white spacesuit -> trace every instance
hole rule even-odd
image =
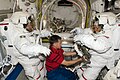
[[[119,27],[116,26],[119,24],[116,24],[116,18],[115,14],[114,14],[110,12],[105,12],[107,13],[100,13],[95,16],[99,19],[99,24],[104,24],[104,28],[102,32],[103,33],[96,34],[94,37],[92,34],[92,36],[88,33],[90,35],[80,35],[75,37],[75,41],[78,40],[82,42],[82,43],[94,51],[89,50],[91,51],[88,52],[90,52],[92,56],[90,60],[91,60],[91,64],[88,66],[91,66],[91,68],[87,68],[84,72],[81,79],[79,80],[82,80],[82,78],[89,80],[95,80],[97,76],[101,69],[105,66],[107,66],[108,69],[110,69],[114,67],[114,61],[119,58],[119,52],[120,44],[120,40],[119,42],[120,38]],[[75,32],[79,32],[78,29],[73,29],[78,31]],[[106,37],[109,40],[105,40],[105,38]],[[105,37],[103,38],[101,38],[101,41],[100,38],[101,37],[103,37]],[[109,76],[110,78],[110,75],[106,76],[108,77]],[[109,45],[111,44],[112,46]],[[109,79],[112,80],[114,79]],[[105,80],[107,80],[106,78]],[[105,42],[102,42],[103,41]]]
[[[7,22],[5,21],[4,21],[0,24],[3,24],[3,27],[1,27],[1,32],[4,37],[5,35],[7,39],[8,40],[4,41],[5,47],[6,45],[7,52],[10,56],[11,54],[13,64],[15,65],[18,62],[22,65],[25,71],[25,73],[29,79],[36,80],[44,80],[42,79],[43,75],[41,75],[40,71],[41,71],[43,67],[40,61],[39,55],[40,56],[41,54],[45,54],[43,55],[48,56],[50,54],[50,50],[46,47],[42,46],[43,45],[37,44],[35,43],[36,39],[36,34],[33,28],[32,24],[31,20],[32,21],[29,14],[25,12],[16,12],[14,13],[13,14],[9,20],[7,20],[8,24],[4,25]],[[43,38],[43,35],[48,36],[49,36],[50,33],[45,33],[41,34],[42,36]]]
[[[90,68],[89,66],[86,70],[85,69],[83,74],[82,77],[80,77],[80,80],[85,80],[83,79],[91,80],[95,80],[97,77],[99,73],[104,66],[108,64],[108,60],[112,59],[111,58],[111,54],[107,51],[111,48],[111,44],[108,37],[101,33],[95,35],[94,36],[90,34],[86,35],[88,34],[84,34],[76,36],[75,39],[75,41],[79,41],[76,39],[77,37],[81,42],[81,43],[90,48],[89,52],[91,55],[91,60],[90,58],[91,63],[89,64]]]
[[[103,31],[99,30],[100,25],[101,27],[100,22],[96,21],[98,22],[96,22],[93,24],[98,26],[98,28],[94,28],[93,31],[93,32],[94,33],[90,34],[92,32],[90,31],[89,31],[90,33],[86,34],[81,34],[77,35],[74,37],[74,41],[80,41],[81,43],[89,48],[90,48],[89,52],[91,55],[91,60],[90,58],[91,63],[89,64],[90,68],[89,66],[88,68],[84,70],[83,74],[80,76],[80,80],[95,80],[97,77],[99,73],[104,66],[110,67],[112,66],[108,63],[111,62],[111,59],[113,55],[111,52],[112,43],[111,40],[111,36],[109,36],[113,33],[109,32],[110,35],[107,35],[105,31]],[[97,34],[96,32],[97,29]]]

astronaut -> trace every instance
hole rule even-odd
[[[100,24],[104,24],[103,30],[101,31],[100,32],[99,34],[101,35],[100,33],[105,36],[108,38],[110,43],[105,43],[106,46],[109,44],[109,45],[112,44],[111,48],[105,52],[104,51],[104,55],[103,53],[99,52],[95,49],[97,52],[95,53],[98,53],[98,55],[98,56],[97,56],[93,56],[96,54],[92,54],[91,52],[92,56],[96,57],[96,58],[99,56],[99,58],[101,55],[101,58],[100,59],[98,58],[99,60],[101,59],[102,59],[101,62],[102,62],[103,59],[105,63],[101,63],[97,60],[97,63],[97,64],[93,61],[96,61],[96,60],[91,59],[93,58],[90,59],[94,62],[90,64],[91,65],[93,64],[95,66],[98,64],[98,67],[100,67],[100,65],[102,69],[102,67],[101,65],[106,66],[104,65],[106,65],[108,69],[110,69],[114,67],[114,64],[115,60],[119,59],[120,58],[119,54],[120,56],[120,50],[119,52],[120,44],[120,40],[119,42],[120,38],[120,28],[118,27],[118,23],[116,22],[117,20],[116,15],[111,12],[103,12],[105,13],[100,13],[96,14],[97,19],[98,17],[99,23]],[[94,47],[92,40],[88,41],[88,42],[86,41],[90,39],[88,38],[90,37],[89,35],[87,39],[86,36],[85,38],[82,39],[82,37],[78,38],[78,40],[83,41],[84,45],[88,46],[90,48]],[[80,34],[80,32],[84,29],[76,28],[71,31],[73,32],[77,32],[75,33]],[[89,69],[92,70],[92,69],[88,68],[83,74],[83,75],[88,77],[89,72],[88,74],[87,72]],[[107,73],[110,74],[106,77],[109,77],[110,78],[110,77],[113,73],[111,74]],[[90,29],[88,34],[92,33],[91,32]],[[100,71],[96,72],[94,73],[96,74],[100,73],[98,72]],[[90,75],[89,77],[92,76],[94,75]],[[86,39],[86,40],[82,40],[84,39],[86,38]],[[96,47],[97,49],[98,44]],[[94,31],[92,32],[96,33]],[[100,48],[99,46],[98,50]],[[106,60],[107,58],[108,60],[108,61]],[[86,29],[83,31],[84,32]],[[100,40],[99,43],[101,42]],[[102,70],[99,68],[97,69],[99,69]],[[87,79],[90,80],[91,80],[91,79]],[[109,79],[112,80],[113,80],[113,79]],[[94,29],[94,27],[92,28]],[[100,55],[99,53],[101,53]],[[105,80],[107,80],[106,78]],[[92,43],[92,46],[91,45]],[[95,78],[93,79],[94,80]]]
[[[113,55],[110,50],[111,50],[112,44],[110,36],[106,35],[105,31],[103,31],[103,26],[104,26],[100,21],[97,17],[95,21],[93,21],[93,27],[90,29],[89,30],[88,34],[80,34],[75,36],[74,39],[75,43],[77,41],[79,41],[84,45],[90,49],[89,52],[91,55],[91,60],[90,58],[91,63],[87,65],[89,66],[88,68],[84,70],[83,74],[80,76],[80,80],[95,80],[97,77],[99,73],[104,66],[109,66],[109,61],[112,57]],[[92,30],[92,34],[91,32]],[[111,32],[110,34],[112,34]]]
[[[3,24],[3,27],[1,27],[1,31],[2,35],[6,37],[7,39],[8,40],[4,41],[4,45],[6,46],[7,52],[10,56],[11,54],[13,65],[15,65],[19,62],[23,67],[25,72],[25,75],[29,78],[27,79],[38,80],[42,80],[43,76],[40,71],[42,70],[43,66],[41,63],[41,61],[39,57],[41,54],[45,54],[43,55],[48,56],[50,54],[50,50],[46,47],[42,46],[43,45],[37,44],[35,43],[36,39],[36,35],[38,35],[34,29],[33,25],[32,22],[33,24],[32,16],[31,16],[26,12],[20,12],[22,11],[18,12],[13,13],[13,14],[10,19],[3,21],[4,22],[0,24]],[[42,37],[46,37],[50,35],[50,33],[44,33],[44,30],[42,34],[41,32]]]
[[[119,21],[117,21],[117,18],[115,14],[111,12],[104,12],[102,13],[98,13],[94,15],[99,19],[99,22],[103,24],[104,24],[103,30],[104,34],[105,34],[110,37],[110,38],[112,42],[113,46],[112,46],[114,54],[115,53],[119,53],[115,55],[118,55],[114,58],[118,59],[119,58],[118,54],[119,55],[120,41],[119,42],[120,38],[120,32]],[[84,33],[85,34],[86,33],[91,34],[94,29],[92,28],[93,27],[84,29],[80,28],[76,28],[71,31],[71,33],[74,32],[75,34],[79,34]]]

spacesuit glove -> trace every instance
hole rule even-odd
[[[81,34],[82,34],[84,30],[82,28],[78,27],[76,28],[75,28],[69,32],[71,33],[75,33],[76,35]]]
[[[36,36],[40,35],[39,34],[39,30],[35,30],[31,32],[33,33],[32,34]]]
[[[83,35],[84,34],[78,34],[80,35],[75,35],[73,40],[75,40],[73,41],[78,43],[76,44],[80,44],[80,45],[85,43],[82,43]]]
[[[52,35],[52,32],[46,29],[43,29],[41,32],[40,37],[47,37]]]
[[[37,44],[36,45],[34,49],[35,53],[39,55],[40,54],[45,54],[43,55],[48,56],[50,53],[50,49],[44,46]]]
[[[46,47],[42,46],[40,48],[41,51],[40,52],[46,56],[49,56],[50,52],[50,49]]]

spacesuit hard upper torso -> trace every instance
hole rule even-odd
[[[113,45],[111,41],[111,37],[112,33],[111,31],[107,32],[109,31],[103,31],[103,33],[95,35],[96,39],[98,39],[98,43],[94,44],[93,46],[93,48],[95,44],[97,46],[98,44],[100,49],[97,49],[97,47],[94,48],[94,50],[91,50],[89,51],[92,56],[91,59],[92,64],[91,62],[90,66],[97,66],[102,68],[103,67],[106,65],[109,70],[110,68],[114,67],[114,58],[113,57],[114,55],[112,47]],[[103,45],[105,46],[102,46]]]
[[[111,37],[112,33],[109,29],[109,31],[103,31],[97,34],[94,34],[91,29],[92,28],[88,28],[84,29],[84,30],[82,34],[83,34],[87,35],[85,34],[89,35],[83,38],[86,39],[83,41],[87,42],[84,44],[90,47],[94,49],[93,50],[89,50],[90,54],[95,55],[99,55],[105,57],[103,58],[108,58],[108,55],[111,57],[113,55],[109,55],[111,53],[107,52],[110,47],[111,49],[112,44],[111,41]],[[103,47],[101,47],[97,49],[97,45],[101,46],[99,45],[103,46],[100,44],[104,44],[107,46],[102,48]],[[91,43],[91,40],[89,39],[92,39],[96,42],[94,46],[93,44],[95,43]],[[103,42],[104,42],[105,43],[100,43]],[[107,45],[108,43],[108,47]],[[102,40],[103,38],[103,41]],[[85,41],[86,40],[88,41]]]

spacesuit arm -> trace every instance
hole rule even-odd
[[[85,28],[83,34],[93,34],[93,33],[91,29],[92,28]]]
[[[24,55],[26,55],[30,57],[37,56],[41,54],[45,54],[43,55],[48,56],[50,54],[50,50],[48,48],[38,44],[30,43],[28,39],[27,41],[27,39],[23,37],[24,38],[17,38],[15,42],[15,45],[14,45],[19,52]]]
[[[91,29],[89,28],[81,29],[83,28],[76,27],[78,28],[75,28],[69,32],[71,33],[75,33],[76,35],[83,34],[92,34],[93,33]]]
[[[77,27],[73,29],[69,32],[72,33],[74,33],[78,35],[79,34],[80,34],[84,33],[84,29],[81,28],[81,27]]]
[[[103,36],[102,36],[95,38],[95,37],[91,35],[81,34],[82,35],[78,35],[74,37],[74,41],[79,41],[84,45],[91,49],[96,51],[100,53],[103,53],[107,51],[111,46],[111,45],[107,38]]]
[[[52,32],[46,29],[45,29],[41,30],[41,31],[39,35],[41,37],[47,37],[52,35]]]

